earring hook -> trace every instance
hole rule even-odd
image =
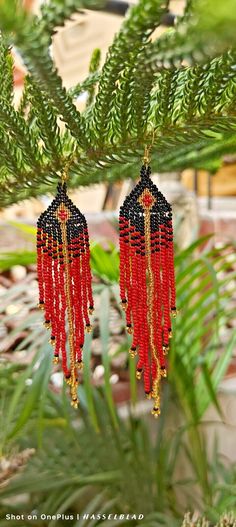
[[[149,165],[151,160],[151,152],[155,139],[155,128],[152,132],[152,139],[150,144],[149,145],[145,145],[143,160],[144,165]]]
[[[76,158],[76,147],[74,147],[74,149],[72,153],[67,159],[65,163],[64,167],[61,172],[61,179],[62,183],[65,183],[68,179],[69,175],[69,171],[71,166],[72,165]]]

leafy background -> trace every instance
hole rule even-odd
[[[154,428],[146,414],[145,405],[137,412],[137,391],[134,368],[130,372],[131,398],[125,419],[113,399],[112,386],[109,381],[111,373],[111,359],[108,342],[109,330],[109,304],[114,304],[119,313],[118,263],[120,257],[115,249],[109,254],[97,244],[92,247],[92,272],[102,280],[94,288],[95,297],[99,295],[103,307],[99,312],[99,325],[104,371],[104,382],[100,387],[94,388],[93,374],[90,370],[91,340],[87,340],[84,356],[85,366],[83,384],[79,386],[80,406],[77,415],[71,410],[65,387],[60,396],[53,387],[51,365],[51,351],[41,321],[41,314],[34,311],[34,294],[27,300],[30,313],[12,333],[26,330],[26,335],[15,347],[14,353],[26,349],[28,354],[34,353],[33,361],[28,364],[3,363],[0,372],[0,385],[3,396],[1,446],[2,454],[11,457],[17,448],[23,458],[22,465],[27,462],[24,472],[15,479],[11,476],[20,470],[20,466],[8,468],[0,493],[3,514],[16,511],[45,513],[114,511],[118,513],[144,513],[146,518],[139,524],[143,526],[160,525],[180,525],[184,511],[197,509],[208,515],[215,522],[225,510],[234,509],[235,503],[236,473],[234,466],[227,467],[219,454],[217,440],[209,457],[205,443],[207,435],[206,425],[201,422],[210,404],[214,405],[222,420],[224,414],[217,397],[217,388],[229,365],[236,337],[234,333],[226,331],[232,317],[233,307],[230,302],[235,271],[231,245],[216,250],[209,238],[200,240],[178,255],[176,260],[178,305],[182,315],[176,321],[170,356],[170,375],[163,391],[163,406],[160,420]],[[9,302],[22,304],[26,295],[26,284],[16,284],[2,297],[1,310],[3,315]],[[77,520],[72,525],[90,525],[89,521]],[[63,521],[52,520],[48,525],[64,525]],[[136,525],[136,521],[120,522],[125,525]],[[129,343],[124,336],[124,348],[128,351]],[[23,520],[22,525],[31,525],[31,521]],[[207,242],[204,251],[197,250]],[[9,315],[5,314],[2,320],[6,322]],[[19,495],[16,503],[10,499]],[[6,270],[6,256],[2,262]],[[91,520],[91,525],[101,523]],[[198,492],[192,494],[194,487]],[[39,521],[37,525],[46,525]]]
[[[112,372],[109,351],[109,306],[113,304],[120,318],[118,279],[118,253],[114,247],[108,253],[97,244],[92,247],[91,260],[93,272],[98,278],[93,291],[102,301],[103,309],[99,311],[98,330],[102,345],[103,384],[96,387],[91,369],[91,341],[87,340],[83,383],[79,387],[81,403],[78,413],[71,410],[65,388],[56,389],[51,368],[50,348],[38,314],[34,310],[35,299],[25,282],[9,289],[1,299],[2,321],[8,327],[10,315],[6,312],[9,302],[27,306],[29,315],[7,334],[10,339],[24,333],[15,346],[14,354],[25,349],[33,360],[28,363],[4,360],[0,366],[1,412],[1,476],[0,501],[2,514],[37,511],[46,513],[86,511],[144,512],[142,527],[181,525],[186,509],[208,516],[211,525],[235,525],[236,466],[228,466],[220,455],[217,440],[210,452],[206,447],[207,429],[204,417],[211,403],[223,421],[224,414],[216,391],[228,368],[236,338],[231,326],[233,306],[231,301],[235,275],[235,250],[229,243],[217,249],[210,239],[197,241],[176,256],[177,294],[181,317],[177,318],[170,356],[170,377],[164,388],[162,415],[155,429],[146,414],[147,403],[140,405],[133,367],[130,363],[130,402],[124,415],[114,402],[110,377]],[[187,1],[184,15],[178,19],[176,25],[157,39],[150,39],[168,8],[168,1],[142,0],[130,10],[101,67],[99,50],[92,55],[88,78],[67,92],[50,56],[50,46],[55,29],[81,7],[100,8],[97,1],[55,0],[43,5],[39,18],[26,13],[18,0],[0,1],[1,40],[0,45],[0,204],[5,206],[23,199],[53,191],[66,159],[74,152],[69,182],[71,187],[137,176],[134,169],[142,154],[144,145],[152,140],[154,129],[153,168],[159,172],[203,167],[213,171],[220,165],[223,155],[235,152],[235,6],[233,0],[214,0]],[[13,102],[13,66],[10,51],[11,44],[20,52],[28,72],[20,105],[16,109]],[[5,273],[14,262],[29,265],[35,262],[35,252],[16,254],[9,252],[1,256],[0,263]],[[80,114],[75,105],[78,95],[88,91],[86,108]],[[73,525],[98,525],[102,522],[77,520]],[[45,525],[64,525],[63,521],[52,520]],[[114,524],[136,525],[135,521],[121,521]],[[185,517],[184,526],[194,525],[194,521]],[[224,520],[222,514],[231,509],[233,514]],[[123,350],[127,350],[129,343],[124,335]],[[25,520],[17,525],[32,525],[31,520]],[[33,525],[44,526],[45,522],[39,521]]]

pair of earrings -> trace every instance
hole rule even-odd
[[[168,352],[171,335],[171,316],[176,317],[172,216],[171,206],[150,179],[151,171],[148,147],[146,147],[139,182],[125,200],[120,210],[119,220],[120,238],[120,284],[121,306],[125,312],[127,333],[132,334],[132,344],[128,353],[134,358],[137,354],[136,379],[143,377],[146,396],[155,400],[152,413],[156,418],[160,413],[160,382],[162,377],[166,377],[166,356]],[[42,213],[37,222],[37,258],[39,293],[39,308],[44,310],[44,326],[51,331],[50,342],[54,348],[54,363],[61,361],[65,380],[70,386],[72,407],[78,407],[78,370],[83,368],[82,356],[85,332],[92,332],[89,315],[94,311],[88,230],[86,219],[67,195],[66,177],[68,169],[67,165],[58,186],[57,195],[46,211]]]

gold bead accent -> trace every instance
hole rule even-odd
[[[169,350],[169,346],[163,345],[163,354],[166,355],[168,354]]]
[[[155,380],[152,393],[152,397],[154,398],[154,406],[151,412],[152,415],[157,419],[160,414],[160,397],[158,384]]]
[[[41,310],[44,310],[44,303],[41,303],[39,302],[37,307]]]
[[[127,325],[126,328],[127,333],[129,334],[133,334],[133,330],[132,326]]]
[[[136,370],[136,378],[137,380],[141,380],[142,376],[142,371]]]
[[[92,325],[87,325],[85,326],[85,330],[87,333],[91,333],[92,331]]]
[[[153,382],[152,391],[152,396],[158,404],[156,405],[159,406],[159,394],[160,374],[160,370],[159,368],[158,373],[156,378]]]
[[[71,400],[71,406],[75,409],[77,409],[79,404],[79,402],[78,398],[74,400]]]
[[[171,309],[171,316],[174,318],[176,318],[179,312],[177,309]]]
[[[157,419],[159,417],[160,413],[160,409],[156,407],[153,407],[152,411],[151,412],[152,415]]]
[[[150,392],[145,394],[146,398],[146,399],[150,400],[152,397],[152,393]]]
[[[78,379],[73,379],[71,386],[71,390],[70,388],[71,394],[71,399],[72,397],[71,403],[72,407],[77,408],[78,408],[79,400],[77,394]]]
[[[54,357],[52,362],[54,363],[52,364],[56,364],[55,365],[59,363],[59,357],[55,357],[57,356]]]
[[[83,361],[76,361],[75,364],[78,369],[78,370],[82,370],[84,365]]]
[[[173,336],[172,331],[169,331],[169,338],[170,340]]]
[[[72,383],[72,381],[71,377],[67,377],[69,378],[65,378],[66,383],[69,385],[73,384]]]
[[[53,346],[57,345],[56,344],[56,340],[51,338],[47,341]]]
[[[167,377],[167,373],[166,368],[161,368],[161,372],[160,372],[162,377],[166,378]]]
[[[92,315],[94,312],[94,307],[89,307],[89,311],[88,309],[90,315]]]
[[[131,349],[129,349],[129,353],[132,359],[133,358],[137,355],[137,353],[136,349],[129,348]]]
[[[125,301],[121,301],[120,304],[121,307],[123,311],[127,311],[128,304],[127,301],[123,302]]]
[[[51,322],[44,322],[44,324],[43,324],[46,329],[50,329],[51,327]]]
[[[145,250],[147,261],[146,265],[147,271],[147,301],[148,313],[149,337],[149,341],[151,356],[152,359],[155,363],[157,371],[159,372],[160,366],[158,355],[155,344],[155,333],[154,329],[155,325],[155,319],[153,310],[155,294],[155,279],[153,270],[152,265],[152,245],[151,240],[152,236],[151,231],[151,210],[156,200],[151,191],[146,188],[139,197],[138,200],[140,204],[144,210],[144,230],[145,246]],[[148,199],[146,202],[146,197]],[[158,377],[160,374],[158,373]]]

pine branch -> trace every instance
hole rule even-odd
[[[74,87],[69,90],[70,95],[73,99],[79,97],[79,95],[89,90],[90,88],[95,87],[98,82],[100,78],[100,72],[95,72],[87,77],[85,80],[79,83]]]
[[[111,143],[124,142],[129,137],[133,135],[137,135],[137,126],[135,126],[136,108],[137,108],[135,104],[138,99],[136,77],[136,73],[139,51],[135,49],[129,56],[129,65],[126,66],[121,73],[119,81],[117,83],[116,90],[114,94],[114,99],[112,107],[110,111],[109,119],[107,125],[107,135],[108,139]],[[140,136],[140,141],[143,132],[143,130]]]
[[[7,168],[7,172],[5,174],[7,180],[7,174],[10,175],[13,181],[16,174],[18,175],[20,180],[24,179],[24,173],[22,169],[23,167],[21,151],[17,148],[15,140],[10,139],[9,134],[5,133],[0,127],[0,142],[1,146],[0,151],[0,155],[1,163],[3,167]],[[24,170],[26,170],[26,166],[24,166]]]
[[[107,58],[103,67],[100,80],[98,92],[92,114],[92,122],[93,136],[101,145],[107,136],[108,125],[113,103],[113,98],[117,88],[117,83],[121,73],[129,62],[131,57],[135,50],[141,50],[144,43],[154,29],[160,22],[161,17],[167,9],[167,3],[160,0],[142,0],[132,8],[119,33],[115,38],[113,43],[108,52]]]
[[[153,170],[160,172],[182,170],[190,166],[203,168],[214,160],[219,160],[224,154],[236,153],[236,141],[235,137],[236,125],[236,118],[220,117],[212,118],[205,122],[198,118],[187,126],[172,126],[163,130],[156,138],[153,148],[152,163]],[[118,145],[110,145],[103,149],[89,150],[85,155],[81,155],[74,163],[71,168],[71,173],[69,184],[72,189],[82,185],[88,185],[105,181],[111,182],[129,177],[137,178],[143,153],[143,146],[137,137]],[[37,177],[36,172],[28,173],[17,194],[13,196],[5,191],[1,198],[0,205],[5,205],[19,200],[29,196],[34,196],[55,190],[58,179],[54,166],[49,164],[44,169],[44,178]],[[151,137],[146,136],[145,141],[150,143]],[[26,190],[28,181],[32,182],[30,188]]]
[[[211,61],[203,66],[195,66],[191,68],[166,70],[156,76],[156,82],[151,95],[149,121],[154,121],[156,127],[160,128],[168,124],[180,122],[185,123],[191,122],[192,118],[203,116],[205,115],[206,119],[212,114],[222,114],[228,112],[228,106],[235,93],[236,87],[236,60],[235,53],[231,52]]]
[[[93,52],[90,62],[89,69],[90,78],[93,75],[97,75],[98,73],[99,68],[101,60],[101,53],[100,49],[96,48]],[[86,105],[86,108],[90,107],[94,100],[96,83],[91,83],[87,88],[88,93],[88,97]]]
[[[55,28],[60,27],[64,25],[66,20],[70,19],[72,15],[79,11],[82,8],[90,9],[91,8],[98,8],[104,6],[104,0],[59,0],[56,2],[52,2],[49,4],[43,4],[41,10],[41,14],[42,14],[40,22],[42,31],[50,36],[56,32]]]
[[[163,171],[169,171],[170,163],[173,170],[178,169],[180,165],[184,168],[195,165],[189,164],[189,160],[185,158],[187,153],[191,151],[192,159],[201,162],[200,157],[200,151],[207,146],[211,146],[213,151],[216,150],[216,155],[222,150],[222,154],[236,151],[235,133],[236,129],[236,117],[220,117],[212,116],[207,120],[199,119],[195,119],[187,125],[179,125],[162,128],[156,136],[154,147],[158,153],[158,170]],[[102,169],[116,163],[135,162],[142,157],[143,151],[143,141],[140,145],[139,137],[131,139],[124,144],[106,146],[106,148],[94,150],[90,153],[90,160],[97,158],[96,165]],[[84,173],[83,162],[77,168],[82,173]],[[145,137],[145,142],[149,143],[152,139],[151,135]],[[229,139],[229,144],[223,142]]]
[[[6,47],[1,48],[0,59],[7,77],[2,76],[3,90],[3,100],[0,110],[0,131],[4,136],[3,146],[0,152],[0,183],[2,190],[2,205],[30,196],[34,196],[54,188],[65,159],[76,148],[77,159],[71,168],[71,186],[88,184],[103,180],[110,181],[130,175],[135,178],[145,142],[150,142],[153,127],[156,131],[153,162],[154,168],[159,171],[178,170],[188,167],[214,166],[225,153],[236,153],[235,135],[236,123],[235,107],[236,95],[236,52],[229,48],[229,36],[233,43],[236,39],[231,34],[234,15],[225,14],[225,5],[232,5],[232,0],[225,0],[222,10],[214,14],[215,0],[204,0],[201,12],[197,12],[199,4],[189,0],[184,17],[179,20],[176,28],[164,34],[155,42],[151,42],[150,35],[160,22],[161,15],[167,8],[168,2],[163,0],[142,0],[131,9],[109,51],[102,71],[98,72],[98,56],[94,60],[87,79],[68,92],[64,88],[49,53],[49,46],[54,24],[62,24],[82,2],[74,0],[55,0],[43,5],[43,16],[38,19],[27,14],[21,9],[19,1],[13,0],[10,4],[0,3],[0,25],[13,35],[13,40],[20,50],[29,71],[18,113],[10,102],[12,65],[6,62]],[[87,107],[82,116],[76,109],[72,99],[84,91],[90,92]],[[218,44],[211,36],[217,28],[219,39]],[[66,131],[59,127],[59,118],[66,123]],[[205,6],[210,9],[211,19],[206,13]],[[94,97],[97,82],[98,94]],[[223,31],[219,26],[221,20]]]
[[[22,156],[27,164],[37,170],[40,166],[40,162],[42,155],[34,136],[32,132],[25,122],[24,120],[12,106],[7,104],[5,100],[2,100],[0,106],[0,120],[2,128],[6,133],[11,135],[14,139],[16,144],[21,151],[22,152]]]
[[[236,51],[232,50],[221,57],[217,62],[217,70],[216,74],[217,78],[217,83],[214,78],[211,84],[211,91],[210,89],[207,95],[208,107],[208,113],[210,108],[215,112],[219,113],[224,112],[229,112],[229,114],[233,113],[231,110],[231,106],[236,97]],[[232,109],[234,108],[234,114],[235,112],[235,104]]]
[[[84,146],[86,145],[85,130],[83,119],[73,103],[70,96],[62,85],[62,80],[58,75],[51,59],[49,55],[47,46],[44,40],[41,36],[36,27],[30,29],[34,37],[33,39],[29,31],[24,35],[18,33],[16,40],[17,44],[21,50],[26,65],[36,82],[41,82],[43,88],[53,100],[59,115],[63,120],[73,136],[75,137],[79,145]]]
[[[223,7],[219,5],[219,0],[207,0],[203,3],[193,3],[192,8],[186,11],[186,16],[181,19],[175,29],[171,29],[163,34],[160,38],[153,42],[151,46],[146,50],[146,54],[143,59],[143,67],[148,71],[158,71],[161,67],[169,68],[176,67],[187,61],[190,65],[204,62],[208,59],[224,53],[232,47],[236,47],[236,34],[235,30],[236,18],[235,4],[233,0],[225,0]]]
[[[0,34],[0,83],[1,89],[0,98],[4,98],[10,102],[12,102],[13,96],[13,60],[10,47],[9,46],[7,40],[4,36]]]
[[[29,94],[30,86],[29,84],[30,78],[27,74],[24,79],[24,85],[23,90],[18,108],[18,113],[23,117],[24,117],[26,113],[30,102],[29,99]]]
[[[47,34],[43,33],[36,17],[32,18],[31,16],[27,18],[25,13],[22,9],[19,16],[11,19],[11,29],[14,33],[14,43],[21,51],[26,67],[36,81],[41,83],[42,87],[47,91],[50,98],[54,100],[54,105],[57,107],[58,113],[64,121],[71,132],[81,146],[85,146],[87,143],[85,137],[85,129],[83,120],[79,112],[76,108],[70,96],[66,91],[62,84],[62,80],[58,75],[55,67],[49,53],[49,40]],[[0,24],[3,30],[10,24],[9,18],[6,15],[4,18],[4,11],[0,5]],[[22,27],[18,21],[24,19],[24,24]]]
[[[31,113],[35,118],[35,123],[38,129],[39,134],[44,143],[44,151],[54,158],[55,164],[57,164],[62,154],[62,148],[60,138],[60,130],[57,121],[57,115],[47,96],[43,90],[41,90],[37,83],[32,80],[28,80],[28,95],[31,105]]]
[[[152,159],[152,172],[181,171],[190,166],[203,169],[213,165],[214,159],[218,163],[223,155],[232,153],[236,151],[235,134],[230,139],[226,139],[214,142],[209,139],[190,145],[195,150],[189,150],[189,155],[187,156],[188,143],[176,149],[176,144],[172,142],[173,153],[172,154],[172,161],[168,155],[161,154],[159,149],[154,148]],[[77,172],[74,168],[70,178],[70,189],[91,185],[91,179],[93,184],[100,183],[105,181],[111,183],[129,178],[137,180],[139,175],[143,150],[140,146],[138,150],[132,149],[127,155],[123,154],[119,164],[118,162],[119,156],[114,153],[113,162],[110,167],[109,162],[104,162],[95,167],[92,165],[85,170],[85,165],[80,166]],[[37,196],[55,192],[58,179],[54,173],[54,178],[46,185],[39,184],[30,190],[30,196]],[[25,189],[21,187],[17,192],[17,196],[12,196],[6,193],[0,200],[0,205],[5,206],[22,200],[29,196]]]

